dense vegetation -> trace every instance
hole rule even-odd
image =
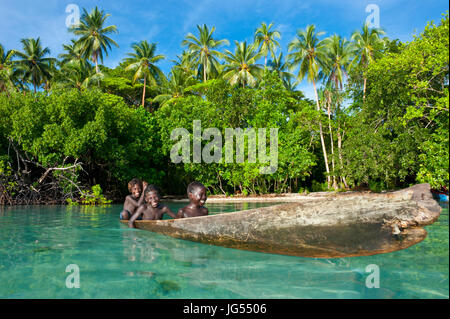
[[[136,176],[161,186],[166,194],[184,194],[187,184],[193,180],[201,181],[215,194],[253,194],[348,189],[367,186],[375,190],[400,188],[419,182],[427,182],[437,189],[448,186],[449,109],[448,80],[449,61],[448,14],[444,15],[438,26],[431,22],[410,44],[384,38],[382,29],[370,29],[366,24],[348,40],[338,35],[323,38],[313,25],[297,32],[297,37],[289,44],[285,62],[277,40],[282,36],[272,25],[262,24],[255,32],[254,43],[236,42],[233,51],[223,48],[230,45],[227,39],[214,39],[214,28],[198,26],[197,35],[188,34],[181,45],[185,48],[167,75],[156,66],[165,57],[158,54],[156,44],[143,41],[133,44],[127,57],[113,70],[100,64],[115,43],[112,38],[117,26],[106,26],[108,15],[96,8],[89,13],[85,9],[79,25],[69,30],[77,37],[64,47],[65,52],[54,59],[38,38],[22,40],[23,50],[5,50],[0,44],[0,204],[66,202],[83,201],[87,203],[105,202],[106,198],[118,200],[127,192],[127,181]],[[192,132],[194,120],[201,120],[202,128],[215,127],[224,135],[225,128],[278,128],[278,170],[272,174],[259,174],[260,163],[247,160],[243,163],[171,163],[170,151],[174,143],[170,137],[172,129],[182,127]],[[307,100],[295,87],[305,76],[315,89],[315,101]]]

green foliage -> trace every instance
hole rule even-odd
[[[196,180],[203,182],[211,192],[230,195],[293,191],[327,191],[333,179],[336,192],[341,187],[367,186],[374,191],[396,188],[419,182],[426,182],[436,189],[449,184],[449,57],[449,21],[447,12],[438,26],[431,22],[410,44],[381,37],[385,32],[365,26],[353,34],[350,42],[336,34],[324,40],[313,24],[300,31],[290,45],[286,63],[274,51],[279,32],[264,24],[256,31],[254,44],[237,43],[236,52],[225,54],[217,50],[229,41],[213,39],[214,27],[197,26],[198,36],[189,33],[181,44],[187,47],[167,78],[154,65],[162,56],[154,55],[156,46],[143,41],[135,45],[129,59],[112,70],[97,64],[111,44],[116,44],[108,35],[117,31],[115,26],[103,26],[108,14],[96,8],[89,13],[84,9],[80,25],[71,29],[79,38],[66,45],[58,63],[38,39],[22,39],[23,52],[0,49],[0,190],[0,202],[17,193],[19,183],[36,189],[40,176],[50,167],[68,168],[83,163],[72,170],[54,170],[50,173],[59,181],[60,190],[69,197],[68,204],[75,205],[79,201],[71,194],[84,191],[82,201],[88,205],[106,203],[106,197],[124,195],[128,181],[136,177],[161,186],[168,193],[184,193],[189,182]],[[203,128],[218,128],[224,138],[226,128],[267,128],[278,128],[278,166],[275,174],[261,175],[259,169],[267,164],[248,162],[248,141],[244,146],[245,163],[172,163],[169,155],[174,142],[169,137],[174,128],[186,128],[192,136],[193,120],[200,120]],[[320,101],[309,101],[295,87],[305,75],[313,84]],[[31,171],[23,174],[15,148],[29,160]],[[264,70],[257,63],[262,56],[266,66],[269,53],[272,59]],[[43,87],[46,91],[30,94],[30,84],[37,90]],[[342,86],[347,73],[349,77],[345,90]],[[348,96],[351,100],[351,107],[344,106]],[[222,156],[225,157],[225,144],[222,139]],[[287,71],[288,67],[297,74],[297,78]],[[210,141],[202,141],[203,147]]]
[[[326,191],[328,187],[326,182],[322,183],[320,183],[315,180],[312,181],[312,187],[311,185],[312,192],[319,192]]]
[[[386,54],[380,59],[370,64],[366,73],[368,86],[366,100],[362,108],[354,117],[353,127],[345,143],[346,173],[352,184],[382,185],[389,188],[413,182],[427,182],[436,188],[449,184],[448,168],[449,146],[448,126],[449,122],[449,108],[448,81],[449,59],[448,14],[446,14],[438,27],[431,22],[422,34],[409,44],[397,47],[399,52],[394,51]]]
[[[82,204],[87,205],[104,205],[109,204],[113,201],[107,199],[103,196],[101,187],[98,184],[91,187],[92,191],[90,192],[86,192],[81,196],[81,200]],[[68,203],[71,204],[71,202]]]
[[[105,77],[101,80],[101,87],[104,92],[122,97],[127,104],[131,106],[137,106],[141,105],[142,94],[143,90],[143,84],[138,81],[133,83],[133,71],[126,71],[122,65],[119,65],[117,68],[111,69],[104,68]],[[157,91],[154,87],[146,87],[146,97],[154,97]]]
[[[0,113],[11,111],[10,117],[0,119],[0,127],[4,127],[5,135],[20,143],[22,150],[33,157],[45,167],[60,167],[66,158],[81,161],[90,181],[101,181],[108,190],[117,189],[117,185],[121,185],[120,189],[125,192],[127,182],[137,176],[153,183],[159,183],[164,173],[156,171],[163,161],[160,152],[156,151],[159,147],[159,137],[155,135],[157,131],[155,118],[142,108],[138,109],[130,108],[121,97],[105,93],[95,89],[81,91],[75,89],[63,91],[55,91],[50,95],[39,94],[36,98],[30,95],[14,94],[9,98],[2,97],[0,108]],[[80,170],[80,178],[86,179],[86,174]]]
[[[295,179],[303,180],[309,176],[312,168],[316,163],[315,157],[308,146],[311,137],[307,125],[303,123],[309,115],[310,119],[314,111],[313,107],[304,101],[294,99],[285,88],[275,72],[271,73],[267,71],[258,89],[250,89],[239,87],[233,87],[223,80],[211,80],[190,88],[191,92],[197,94],[180,98],[160,108],[156,113],[162,141],[162,150],[167,157],[174,143],[170,138],[171,131],[176,128],[186,128],[190,133],[192,142],[192,128],[194,120],[201,120],[202,130],[211,127],[218,128],[221,132],[223,140],[225,136],[225,128],[265,128],[268,136],[270,128],[279,128],[279,145],[278,168],[275,173],[268,175],[260,174],[259,168],[266,165],[248,162],[248,146],[245,142],[245,163],[225,163],[224,159],[221,163],[184,163],[182,170],[176,172],[186,177],[185,182],[196,179],[217,192],[233,192],[237,190],[244,194],[287,191],[288,187],[288,181]],[[222,159],[225,155],[225,142],[222,140]],[[203,141],[203,146],[208,142]]]

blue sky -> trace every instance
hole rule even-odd
[[[44,45],[50,48],[53,57],[62,52],[62,43],[69,43],[73,35],[67,31],[65,22],[69,13],[65,13],[67,5],[74,4],[89,11],[96,5],[111,15],[107,20],[107,25],[115,24],[120,33],[112,36],[120,46],[111,50],[103,63],[109,67],[114,67],[125,57],[132,43],[144,40],[157,43],[159,54],[164,54],[167,58],[158,65],[167,73],[172,65],[172,61],[182,50],[181,42],[188,32],[196,33],[196,24],[205,24],[216,27],[215,35],[217,39],[227,38],[230,42],[230,46],[225,48],[234,52],[234,40],[243,41],[252,41],[254,30],[263,22],[269,23],[273,22],[282,35],[281,43],[283,52],[287,53],[287,45],[295,36],[296,30],[310,24],[315,24],[318,30],[325,31],[327,36],[337,33],[348,38],[353,31],[360,28],[369,14],[365,10],[367,5],[376,4],[380,11],[380,24],[390,38],[397,38],[403,41],[412,41],[414,33],[420,33],[429,20],[439,21],[442,15],[449,7],[448,2],[441,0],[419,1],[389,0],[343,0],[339,1],[323,0],[310,1],[292,0],[200,0],[196,1],[178,0],[152,1],[132,0],[83,1],[73,0],[0,0],[0,43],[7,49],[21,49],[20,39],[40,36]],[[299,87],[308,97],[313,98],[312,87],[304,81]]]

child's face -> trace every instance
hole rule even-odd
[[[202,188],[198,188],[191,193],[189,195],[191,202],[197,206],[203,206],[205,203],[207,199],[206,192],[206,188],[200,187]]]
[[[139,198],[141,193],[141,189],[138,184],[136,184],[131,187],[131,193],[133,197],[138,198]]]
[[[159,195],[158,193],[154,191],[151,191],[146,193],[144,198],[146,202],[146,203],[151,204],[152,207],[155,208],[157,207],[160,201]]]

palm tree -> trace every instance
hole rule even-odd
[[[265,61],[264,66],[267,67],[267,56],[270,51],[271,56],[275,59],[275,53],[276,47],[280,47],[279,42],[274,38],[281,38],[280,32],[276,30],[270,31],[273,25],[272,23],[267,26],[266,23],[262,23],[260,27],[256,29],[254,36],[254,41],[258,47],[261,45],[260,50],[265,57]]]
[[[297,37],[289,43],[288,48],[289,52],[288,59],[292,69],[299,66],[299,70],[297,76],[299,82],[307,75],[307,80],[313,83],[316,99],[317,112],[320,112],[320,105],[315,81],[319,78],[318,77],[320,68],[323,64],[325,59],[325,46],[324,42],[319,40],[319,36],[323,35],[325,32],[315,32],[315,25],[308,25],[305,30],[297,30]],[[330,172],[328,164],[327,153],[325,143],[323,136],[322,125],[321,121],[319,119],[319,130],[327,175],[328,187],[330,187],[331,181],[329,173]]]
[[[177,56],[177,60],[172,60],[176,67],[183,70],[186,74],[196,77],[198,76],[198,74],[195,61],[193,61],[192,55],[189,51],[183,50],[181,54]]]
[[[184,96],[186,88],[196,83],[196,80],[193,75],[191,75],[178,66],[174,66],[172,69],[168,80],[163,82],[163,84],[161,88],[162,92],[153,99],[154,102],[158,102],[162,106],[173,100]]]
[[[131,57],[125,59],[125,64],[128,66],[124,69],[127,71],[131,70],[134,71],[133,84],[139,79],[143,79],[144,81],[143,86],[142,105],[144,108],[145,98],[145,94],[146,90],[147,80],[153,85],[157,85],[157,82],[161,82],[164,78],[164,74],[162,72],[155,64],[157,62],[165,58],[165,55],[155,55],[156,49],[156,44],[154,43],[149,44],[146,40],[133,44],[132,47],[135,52],[127,54]]]
[[[269,60],[269,69],[276,72],[286,88],[290,87],[291,85],[291,79],[295,77],[294,76],[293,74],[287,71],[288,67],[288,64],[283,61],[283,54],[281,51],[278,56],[275,56],[273,60]]]
[[[290,77],[285,84],[285,86],[288,91],[297,93],[301,94],[302,99],[304,96],[302,92],[297,90],[297,86],[299,83],[296,79],[295,81],[295,77]]]
[[[9,50],[5,52],[5,51],[2,45],[0,43],[0,93],[1,91],[5,91],[9,88],[12,88],[14,83],[13,76],[14,75],[13,64],[12,59],[14,54],[14,50]]]
[[[23,46],[23,52],[15,51],[14,56],[20,58],[14,62],[21,76],[25,82],[31,82],[33,85],[35,94],[37,88],[46,80],[51,78],[51,64],[56,59],[45,56],[51,53],[48,47],[42,48],[40,38],[34,39],[31,38],[27,39],[22,39],[21,42]]]
[[[324,40],[324,41],[327,52],[327,57],[323,67],[322,74],[326,77],[325,102],[327,106],[327,112],[330,121],[331,106],[332,104],[332,96],[336,106],[334,112],[336,116],[337,124],[337,128],[338,150],[341,170],[343,165],[341,148],[342,144],[342,139],[341,128],[338,114],[340,113],[340,94],[343,88],[344,79],[347,75],[347,71],[353,54],[353,48],[350,42],[345,39],[337,35],[334,35]],[[333,172],[334,170],[334,152],[333,141],[331,138]],[[335,177],[333,174],[333,187],[337,189]],[[345,177],[341,177],[341,180],[347,188]]]
[[[347,72],[350,63],[353,56],[353,47],[350,42],[346,39],[339,36],[335,34],[332,36],[323,40],[325,46],[326,52],[326,58],[323,62],[322,74],[327,77],[326,81],[330,84],[337,90],[342,90],[345,77],[347,76]]]
[[[328,118],[328,123],[330,140],[331,152],[332,175],[333,187],[335,189],[337,189],[337,186],[335,172],[334,146],[334,141],[332,132],[331,115],[332,100],[333,96],[331,85],[329,82],[325,87],[318,90],[319,103],[325,111],[326,110]]]
[[[223,54],[215,49],[224,44],[229,45],[229,41],[225,39],[221,40],[215,40],[212,36],[213,32],[215,31],[215,27],[212,27],[211,32],[206,25],[201,26],[197,25],[197,28],[199,32],[199,38],[190,33],[186,37],[182,42],[182,46],[187,46],[190,52],[192,59],[203,72],[203,81],[205,82],[207,79],[207,75],[216,72],[219,64],[217,58],[221,58]]]
[[[262,53],[258,52],[256,44],[247,45],[246,41],[240,43],[235,41],[236,48],[234,54],[228,50],[225,51],[225,55],[224,57],[227,62],[223,77],[230,82],[231,86],[240,82],[244,88],[246,85],[255,86],[256,80],[262,76],[262,66],[255,62],[261,57]]]
[[[91,64],[83,62],[83,60],[78,61],[74,61],[66,64],[61,68],[60,73],[60,77],[58,84],[63,87],[76,88],[81,91],[84,88],[88,88],[92,83],[99,82],[104,76],[102,72],[96,73],[95,68]]]
[[[385,33],[382,29],[376,28],[369,29],[369,24],[365,23],[362,28],[362,33],[360,30],[354,31],[351,37],[355,47],[355,57],[351,63],[350,68],[357,64],[364,70],[366,70],[369,64],[374,61],[377,53],[383,49],[384,45],[384,40],[379,37]],[[366,85],[367,78],[363,75],[363,101],[365,101]]]
[[[75,40],[71,38],[71,44],[63,45],[63,49],[67,52],[66,53],[62,53],[58,55],[58,58],[61,59],[60,64],[63,65],[67,63],[75,62],[80,61],[84,61],[83,56],[83,52],[82,48],[79,43]]]
[[[86,59],[91,59],[95,65],[96,71],[99,74],[98,61],[99,57],[102,63],[103,61],[103,51],[107,56],[107,50],[111,48],[111,43],[118,47],[118,44],[106,35],[113,33],[117,33],[117,29],[115,25],[104,27],[105,20],[111,15],[105,14],[96,7],[89,14],[83,7],[83,12],[79,24],[71,27],[69,30],[80,37],[77,42],[81,48],[83,55]]]

